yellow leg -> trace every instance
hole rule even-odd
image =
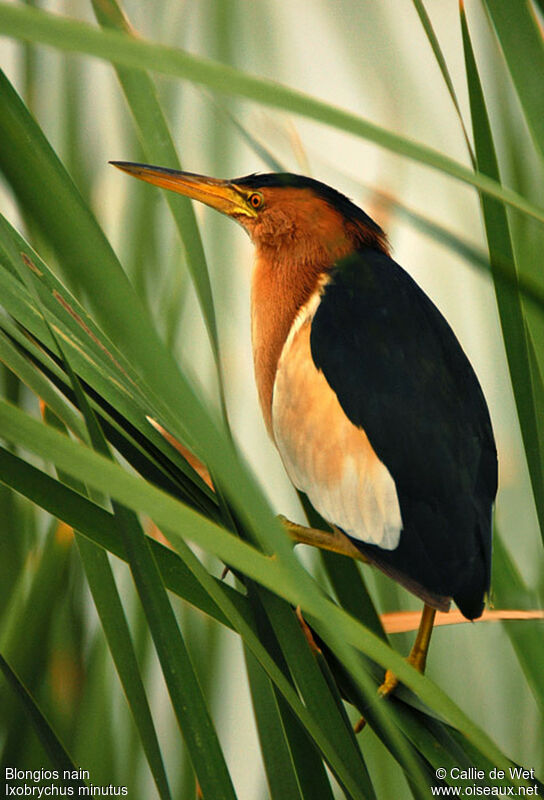
[[[436,610],[425,603],[420,623],[415,641],[407,660],[411,664],[420,672],[423,673],[425,669],[427,654],[432,633]],[[392,692],[398,684],[398,679],[391,670],[387,670],[383,684],[379,687],[378,692],[381,696],[386,696]]]
[[[368,564],[368,560],[339,529],[334,528],[332,532],[305,526],[292,522],[282,515],[279,515],[279,519],[285,528],[291,539],[297,543],[312,545],[318,548],[338,553],[355,559]]]
[[[280,514],[279,519],[294,542],[312,545],[318,548],[338,553],[366,563],[370,562],[339,529],[335,528],[330,532],[300,525],[292,522]],[[425,603],[416,639],[407,660],[411,664],[421,673],[425,671],[426,660],[435,618],[436,610]],[[384,681],[377,691],[380,696],[385,697],[392,693],[400,681],[391,670],[387,670]],[[359,732],[366,725],[363,717],[355,727],[355,733]],[[306,635],[310,633],[298,609],[297,612]],[[313,646],[317,648],[314,641]]]
[[[436,610],[427,604],[425,604],[423,610],[418,630],[415,641],[407,660],[415,668],[420,672],[424,673],[429,646],[432,633]],[[394,691],[399,682],[397,677],[391,670],[387,670],[384,681],[378,689],[378,694],[382,697],[386,697]],[[361,718],[354,728],[356,733],[360,732],[366,724],[364,718]]]

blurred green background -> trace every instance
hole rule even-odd
[[[500,535],[491,600],[496,608],[539,608],[544,590],[542,548],[533,490],[542,493],[540,448],[527,463],[528,421],[524,447],[488,259],[485,226],[477,190],[444,173],[334,126],[191,81],[156,73],[152,78],[184,169],[224,178],[279,168],[314,176],[352,197],[387,230],[395,257],[421,285],[450,321],[477,372],[490,408],[499,451],[500,481],[495,520]],[[456,110],[421,17],[421,4],[405,0],[275,3],[270,0],[166,0],[152,4],[126,0],[122,9],[139,36],[296,89],[373,122],[380,129],[420,143],[471,168],[470,156]],[[85,55],[16,40],[1,38],[1,66],[34,117],[102,227],[158,333],[213,418],[220,419],[222,400],[214,357],[177,229],[161,192],[122,176],[107,160],[149,161],[145,132],[139,131],[112,65]],[[0,650],[32,693],[77,764],[91,771],[92,783],[126,785],[133,798],[158,797],[136,728],[116,673],[70,529],[4,485],[0,490]],[[537,673],[543,657],[542,621],[446,626],[435,631],[426,673],[512,759],[542,774],[543,684]],[[225,406],[233,437],[274,511],[303,523],[304,514],[261,420],[253,378],[249,316],[251,245],[239,229],[206,208],[194,208],[203,239],[213,296]],[[266,782],[239,636],[175,597],[172,603],[209,707],[239,799],[278,797]],[[501,3],[467,2],[468,24],[503,182],[541,209],[544,205],[543,159],[519,85],[528,66],[538,73],[542,62],[524,62],[522,29],[515,64],[494,15]],[[111,558],[174,799],[195,798],[194,774],[180,736],[142,607],[126,564]],[[515,267],[541,301],[522,296],[521,306],[534,353],[532,386],[517,385],[522,399],[532,392],[537,412],[544,410],[540,372],[544,356],[542,222],[509,208],[508,215]],[[99,295],[92,297],[77,268],[69,267],[5,163],[6,180],[0,188],[0,210],[95,318]],[[0,747],[2,767],[36,768],[49,763],[16,698],[5,683],[0,685]],[[471,111],[458,3],[449,0],[425,4],[469,132]],[[378,798],[419,796],[374,730],[366,729],[358,740]],[[420,608],[418,600],[366,567],[361,570],[378,612]],[[14,375],[13,364],[0,372],[2,396],[39,419],[38,396]],[[92,2],[52,2],[0,5],[0,36],[5,30],[1,7],[32,6],[96,25]],[[28,163],[25,178],[47,205],[50,186]],[[300,550],[303,565],[327,585],[324,565],[314,552]],[[221,575],[221,561],[197,548],[196,552],[213,575]],[[531,15],[537,31],[542,22],[539,4],[511,3]],[[407,653],[412,634],[390,637],[395,649]],[[19,448],[13,451],[43,470],[44,461]],[[495,245],[499,275],[510,256]],[[96,1],[95,8],[107,15],[112,4]],[[334,795],[345,796],[333,779]]]

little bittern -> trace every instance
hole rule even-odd
[[[360,554],[426,602],[422,622],[410,660],[423,671],[435,610],[447,610],[452,598],[468,620],[481,616],[490,581],[492,507],[497,489],[497,455],[487,406],[474,371],[447,321],[409,275],[390,256],[385,233],[372,219],[342,194],[318,181],[291,174],[262,174],[227,181],[141,164],[113,162],[129,174],[203,202],[241,223],[257,249],[252,281],[252,334],[255,374],[264,421],[294,486],[306,493],[315,508],[355,554]],[[397,682],[390,674],[382,688],[386,694]]]

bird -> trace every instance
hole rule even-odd
[[[265,426],[295,487],[305,494],[333,532],[330,536],[286,521],[294,537],[368,561],[424,601],[420,626],[408,660],[420,673],[424,671],[436,610],[447,611],[453,600],[467,620],[481,616],[491,585],[492,517],[498,479],[497,452],[488,408],[479,382],[469,360],[445,317],[410,275],[392,257],[386,234],[372,218],[341,192],[313,178],[289,173],[256,173],[228,180],[144,164],[114,161],[113,165],[139,179],[200,201],[233,219],[248,233],[256,251],[251,281],[251,334],[256,385]],[[388,695],[399,682],[388,669],[379,693]]]

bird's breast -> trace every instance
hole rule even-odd
[[[277,365],[273,386],[270,419],[271,431],[287,472],[294,485],[306,493],[314,506],[324,518],[354,538],[391,550],[398,545],[402,527],[401,514],[394,479],[374,451],[365,432],[351,423],[322,372],[315,367],[310,348],[311,322],[320,300],[320,293],[316,292],[299,312],[284,343]]]
[[[285,343],[308,303],[318,295],[323,277],[324,268],[318,260],[311,259],[309,264],[291,263],[288,254],[260,248],[257,253],[252,279],[251,303],[252,341],[256,383],[263,416],[269,434],[273,437],[271,414],[273,388],[279,361]]]

